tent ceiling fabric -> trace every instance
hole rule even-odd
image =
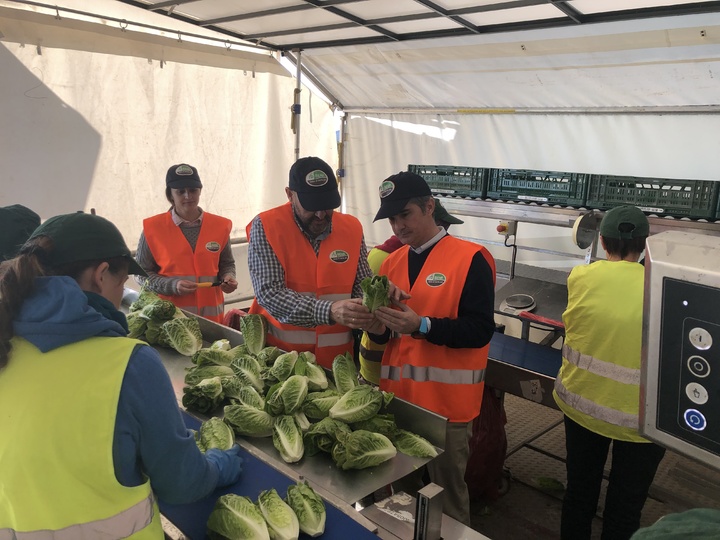
[[[234,0],[117,0],[200,26],[213,29],[234,37],[280,50],[311,49],[349,45],[397,42],[420,39],[501,33],[521,30],[581,26],[598,23],[716,12],[720,11],[720,1],[676,0],[391,0],[264,0],[260,3]]]
[[[261,3],[235,0],[116,0],[174,19],[281,52],[294,61],[299,52],[305,73],[320,85],[337,107],[347,111],[437,111],[445,108],[464,113],[517,112],[524,108],[576,108],[593,111],[605,108],[678,107],[716,106],[720,68],[720,1],[656,0],[265,0]]]

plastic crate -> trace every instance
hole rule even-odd
[[[637,206],[647,213],[681,217],[714,219],[718,211],[718,188],[720,184],[714,181],[687,180],[603,175],[592,175],[587,202],[590,207],[606,210],[617,206],[629,204]]]
[[[488,175],[486,196],[493,199],[520,201],[530,201],[557,205],[574,206],[585,206],[590,174],[544,171],[509,169],[491,169]]]
[[[416,165],[409,165],[407,170],[423,177],[426,181],[434,194],[443,195],[465,196],[485,198],[485,168],[454,166]]]

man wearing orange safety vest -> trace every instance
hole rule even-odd
[[[493,314],[495,270],[494,258],[480,245],[452,237],[435,222],[433,215],[435,204],[430,188],[422,177],[410,172],[402,172],[388,178],[380,186],[381,205],[374,220],[388,218],[395,234],[405,245],[388,256],[381,266],[379,275],[387,275],[397,288],[410,294],[406,302],[379,308],[373,314],[386,329],[385,333],[369,335],[378,343],[388,341],[381,364],[380,388],[394,393],[398,397],[448,418],[444,453],[429,462],[427,468],[430,480],[444,488],[444,513],[470,526],[468,489],[464,479],[469,452],[469,440],[473,419],[480,413],[489,346],[495,327]],[[403,487],[410,489],[407,478]],[[372,331],[382,330],[373,324]]]
[[[354,351],[352,330],[369,326],[374,318],[362,303],[361,280],[372,275],[367,262],[367,250],[360,222],[352,216],[334,212],[341,200],[335,175],[331,167],[319,157],[304,157],[294,163],[289,172],[289,185],[285,190],[289,202],[257,215],[247,227],[247,236],[249,240],[248,263],[255,296],[250,312],[265,315],[269,324],[267,342],[284,350],[309,351],[314,353],[319,364],[329,368],[336,355]]]
[[[144,287],[173,302],[176,306],[219,323],[223,322],[224,308],[224,293],[232,293],[237,287],[235,264],[230,244],[231,220],[203,211],[198,205],[202,189],[202,185],[196,168],[186,164],[172,165],[166,173],[166,197],[171,205],[170,210],[144,220],[136,256],[138,262],[149,276],[137,279]]]

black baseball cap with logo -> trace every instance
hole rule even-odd
[[[338,185],[334,171],[326,162],[319,158],[310,156],[298,159],[292,166],[289,173],[289,189],[296,192],[301,205],[307,211],[313,212],[338,208],[341,201]]]
[[[381,205],[373,221],[391,217],[400,213],[411,199],[418,197],[431,196],[432,194],[430,187],[422,177],[414,173],[405,171],[391,176],[381,183],[379,190]]]
[[[71,214],[60,215],[48,219],[33,232],[30,240],[42,236],[47,236],[52,240],[54,248],[49,257],[50,264],[55,267],[70,263],[123,257],[127,259],[129,263],[128,273],[144,276],[148,275],[132,256],[120,232],[112,222],[100,216],[79,212]]]
[[[196,168],[187,164],[178,164],[170,167],[166,174],[166,186],[174,189],[193,188],[201,188],[203,187]]]

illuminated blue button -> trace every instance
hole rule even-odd
[[[687,425],[692,429],[698,431],[704,430],[707,424],[705,418],[703,414],[697,410],[693,409],[687,409],[684,414],[684,418]]]

